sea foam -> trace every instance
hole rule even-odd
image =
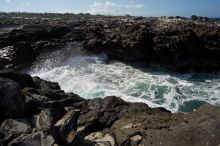
[[[182,75],[168,72],[164,70],[144,64],[139,65],[135,64],[130,65],[120,62],[112,61],[114,62],[107,62],[107,57],[104,53],[99,55],[93,56],[75,55],[71,56],[61,61],[57,61],[56,57],[46,57],[37,61],[30,72],[33,76],[38,76],[46,80],[58,82],[63,90],[67,92],[72,92],[78,94],[84,98],[91,99],[98,97],[112,96],[113,95],[120,97],[126,101],[133,102],[143,102],[147,104],[151,107],[163,107],[174,112],[187,112],[191,111],[195,108],[198,108],[200,104],[207,103],[215,105],[220,105],[220,80],[219,76],[199,74],[188,74]]]

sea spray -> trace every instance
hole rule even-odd
[[[174,112],[189,112],[197,108],[204,103],[209,103],[215,105],[220,105],[220,80],[219,76],[200,74],[187,74],[183,75],[166,71],[159,68],[141,63],[131,64],[129,65],[118,61],[107,62],[107,56],[104,54],[86,56],[79,53],[78,55],[70,56],[61,61],[57,62],[56,58],[50,57],[38,60],[30,72],[34,76],[38,76],[46,80],[58,82],[63,90],[67,92],[73,92],[85,98],[90,99],[114,95],[131,102],[143,102],[147,104],[151,107],[163,107]],[[45,63],[38,63],[43,62]]]

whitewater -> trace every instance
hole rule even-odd
[[[101,98],[108,96],[117,96],[122,98],[123,100],[131,102],[143,102],[147,104],[151,107],[163,107],[173,112],[190,112],[196,109],[203,104],[208,103],[215,105],[220,105],[220,79],[219,75],[203,74],[180,74],[171,72],[162,68],[142,63],[134,63],[130,64],[117,61],[108,61],[108,57],[104,53],[96,55],[89,55],[73,53],[72,54],[67,51],[66,54],[62,51],[55,51],[57,52],[42,55],[33,65],[29,73],[33,76],[38,76],[41,78],[49,81],[58,82],[62,89],[66,92],[72,92],[79,95],[84,98],[91,99],[100,97]]]

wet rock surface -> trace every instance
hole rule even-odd
[[[143,103],[132,103],[126,102],[119,98],[112,96],[90,100],[86,100],[74,94],[66,93],[59,89],[56,83],[47,82],[35,77],[25,76],[32,79],[32,86],[31,88],[25,84],[21,87],[22,82],[13,76],[23,76],[14,72],[12,77],[10,72],[5,72],[0,78],[1,83],[7,81],[1,89],[2,96],[1,94],[0,103],[5,103],[5,96],[10,101],[18,100],[21,102],[10,102],[10,106],[5,107],[4,104],[0,105],[1,114],[0,129],[0,144],[4,146],[8,145],[11,146],[59,146],[73,145],[82,146],[146,146],[150,145],[155,146],[161,145],[166,146],[174,146],[178,145],[183,146],[189,145],[198,146],[216,146],[220,144],[220,108],[210,105],[204,105],[198,110],[192,113],[185,114],[179,113],[172,113],[163,108],[151,108],[147,105]],[[26,105],[25,109],[16,107],[20,103]],[[39,80],[44,86],[39,87]],[[56,88],[51,88],[51,85],[56,85]],[[31,100],[34,100],[31,105],[29,106]],[[29,100],[26,98],[32,98]],[[18,115],[17,113],[23,113]]]
[[[181,17],[168,17],[152,18],[125,16],[114,17],[85,15],[81,14],[77,15],[71,14],[25,14],[14,13],[10,14],[4,13],[0,13],[0,55],[0,69],[10,68],[18,70],[31,65],[38,55],[46,52],[64,48],[70,44],[76,42],[81,43],[86,52],[95,53],[105,52],[111,59],[115,59],[123,61],[142,61],[149,63],[158,64],[179,72],[185,72],[192,71],[201,72],[203,71],[208,72],[219,71],[220,67],[220,24],[219,20],[210,19],[203,17],[193,16],[189,19]],[[73,47],[72,51],[77,48]]]

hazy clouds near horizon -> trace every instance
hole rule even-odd
[[[184,16],[188,17],[194,14],[197,15],[212,17],[220,17],[220,0],[184,0],[180,1],[174,0],[61,0],[19,0],[0,0],[0,11],[13,12],[21,11],[22,12],[55,12],[64,13],[68,12],[73,13],[83,13],[115,15],[121,15],[126,14],[148,16],[162,16],[166,15],[168,16],[173,15],[177,15]]]

